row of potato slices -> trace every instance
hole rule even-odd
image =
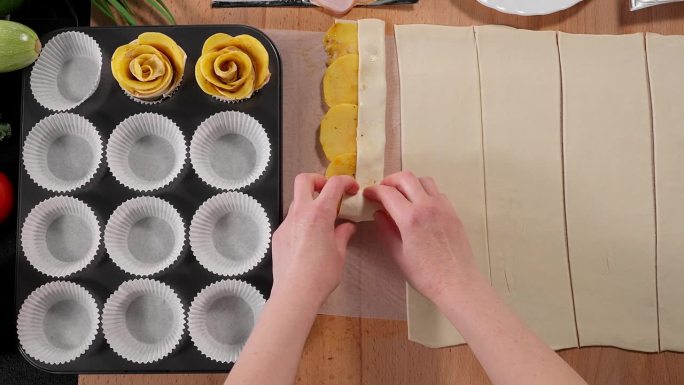
[[[356,137],[358,118],[358,72],[359,66],[358,43],[358,29],[356,23],[340,22],[333,25],[327,32],[324,39],[325,49],[328,55],[327,69],[323,81],[323,90],[324,100],[329,109],[322,119],[320,127],[320,141],[324,154],[330,162],[326,171],[326,176],[345,175],[355,176],[356,171],[357,147]]]

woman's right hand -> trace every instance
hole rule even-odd
[[[387,176],[380,184],[365,189],[364,194],[366,198],[378,202],[384,207],[384,211],[377,211],[375,217],[382,234],[394,258],[412,286],[434,302],[438,302],[443,294],[463,290],[476,280],[482,278],[477,269],[465,230],[447,197],[440,192],[434,180],[428,177],[418,178],[410,172],[405,171]]]
[[[388,176],[377,186],[367,188],[364,193],[367,198],[382,204],[386,212],[380,211],[375,216],[382,233],[389,243],[392,254],[412,286],[430,299],[459,331],[471,348],[494,384],[519,385],[551,384],[564,385],[586,385],[582,378],[564,361],[544,344],[504,303],[477,269],[465,230],[448,200],[439,190],[432,178],[417,178],[408,171]]]

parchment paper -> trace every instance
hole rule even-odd
[[[323,33],[318,32],[266,30],[267,35],[273,40],[281,56],[283,72],[283,208],[287,211],[293,196],[293,182],[296,175],[302,172],[324,173],[327,162],[321,150],[318,138],[320,121],[325,112],[321,89],[321,83],[325,70],[326,56],[323,46]],[[341,284],[319,311],[323,314],[371,318],[406,320],[405,297],[405,281],[389,254],[385,251],[374,222],[357,223],[357,231],[350,243],[344,278]],[[400,170],[400,126],[399,103],[399,78],[396,60],[396,47],[393,38],[387,37],[387,121],[385,167],[385,176]]]

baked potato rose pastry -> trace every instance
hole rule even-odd
[[[111,60],[112,74],[123,90],[133,97],[145,101],[156,101],[169,96],[179,85],[183,76],[187,55],[181,47],[172,39],[166,35],[156,32],[146,32],[139,35],[137,39],[116,49]]]
[[[195,75],[197,83],[204,92],[220,100],[227,101],[235,101],[249,98],[255,92],[267,84],[270,78],[269,63],[269,55],[264,46],[255,38],[249,35],[232,36],[224,33],[218,33],[209,37],[204,43],[201,56],[198,60],[195,67]]]

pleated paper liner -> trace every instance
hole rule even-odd
[[[232,190],[244,188],[257,181],[264,173],[270,160],[271,150],[269,139],[263,127],[256,119],[245,113],[234,111],[226,111],[212,115],[201,123],[193,136],[190,146],[190,156],[193,167],[201,179],[212,187],[225,190]]]
[[[213,99],[220,102],[228,104],[236,104],[244,102],[251,99],[257,95],[259,91],[260,90],[255,90],[250,96],[245,98],[239,99],[233,99],[221,96],[213,95],[208,95]]]
[[[178,211],[169,203],[161,198],[153,197],[138,197],[126,201],[116,209],[107,222],[104,234],[104,241],[107,252],[114,263],[127,273],[138,276],[148,276],[158,273],[171,266],[180,256],[185,244],[185,226],[182,218]]]
[[[182,78],[179,82],[170,89],[158,97],[154,98],[145,99],[137,97],[126,90],[120,87],[123,93],[130,99],[135,102],[140,104],[149,106],[156,105],[168,100],[174,96],[181,88],[184,82]]]
[[[92,180],[99,168],[102,157],[103,147],[101,137],[93,124],[82,116],[70,113],[57,113],[40,120],[29,132],[23,146],[23,162],[27,172],[32,180],[41,187],[52,192],[64,193],[73,191],[83,186]]]
[[[20,345],[26,354],[41,362],[49,364],[60,364],[72,361],[84,354],[93,342],[99,330],[100,314],[96,301],[86,289],[72,282],[54,281],[41,286],[32,292],[23,303],[20,309],[17,321],[17,332]]]
[[[163,188],[178,178],[186,162],[187,156],[187,148],[185,139],[180,129],[173,121],[166,117],[155,113],[140,113],[127,118],[118,125],[112,133],[107,144],[107,159],[108,165],[114,177],[125,186],[134,190],[142,192],[149,192]]]
[[[83,269],[94,260],[100,245],[100,225],[94,212],[88,205],[76,198],[64,196],[57,196],[43,201],[33,208],[28,215],[22,226],[21,233],[21,245],[24,253],[29,263],[40,272],[51,277],[65,277],[73,274]]]
[[[91,96],[97,88],[100,80],[102,61],[102,54],[98,43],[91,37],[82,32],[68,31],[59,34],[50,39],[45,45],[31,72],[30,81],[31,90],[37,102],[51,111],[63,111],[75,108]]]
[[[250,334],[265,304],[265,299],[255,287],[243,281],[238,280],[226,279],[207,286],[196,296],[191,305],[188,320],[189,333],[192,340],[200,352],[209,358],[219,362],[227,363],[236,361]]]
[[[127,360],[142,364],[155,362],[167,356],[179,345],[185,329],[185,313],[181,300],[172,288],[159,281],[148,279],[138,279],[124,282],[107,300],[104,306],[102,319],[104,336],[107,341],[116,354]]]
[[[224,276],[236,276],[252,270],[264,257],[269,247],[271,230],[269,220],[264,209],[254,198],[239,192],[225,192],[212,197],[202,204],[193,216],[189,232],[189,239],[192,250],[199,263],[208,270],[216,274]]]

